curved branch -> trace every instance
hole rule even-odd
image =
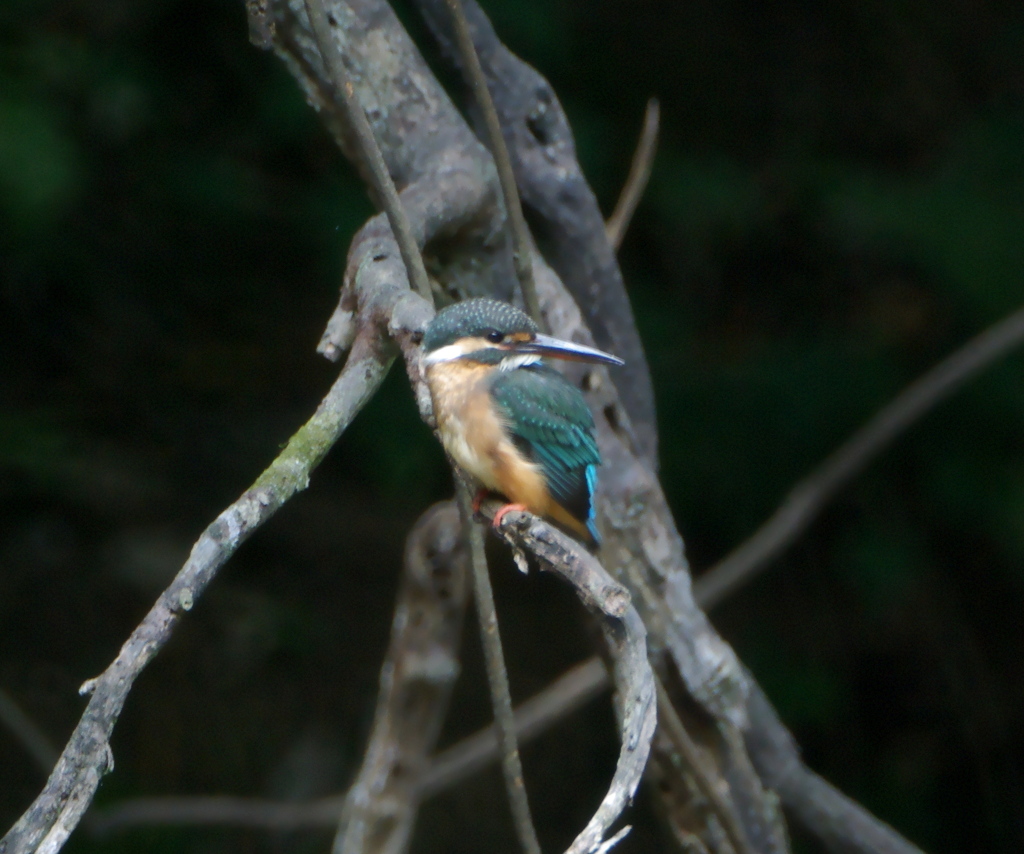
[[[827,458],[822,465],[794,487],[777,510],[751,537],[694,582],[695,591],[707,608],[713,607],[760,572],[801,534],[842,487],[858,474],[871,459],[887,447],[916,421],[974,377],[1024,342],[1024,307],[979,334],[915,381],[874,416],[844,444]]]
[[[611,577],[598,561],[577,542],[531,514],[521,511],[509,511],[504,514],[496,531],[517,552],[525,550],[537,557],[543,568],[557,573],[572,584],[584,605],[599,617],[611,660],[621,732],[621,746],[615,772],[608,791],[591,820],[567,850],[567,854],[585,854],[606,849],[621,838],[621,833],[605,839],[606,833],[632,799],[646,766],[657,722],[657,706],[654,676],[648,658],[644,624],[631,602],[629,592]]]
[[[647,103],[641,135],[633,156],[628,175],[614,209],[606,223],[606,232],[609,242],[614,250],[618,250],[648,183],[657,146],[660,120],[660,108],[657,98],[650,98]]]

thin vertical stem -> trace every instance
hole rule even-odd
[[[404,262],[411,285],[425,299],[433,304],[432,291],[421,254],[413,236],[412,228],[371,127],[357,96],[351,79],[335,48],[332,32],[332,23],[320,0],[305,0],[305,6],[321,56],[353,130],[369,171],[374,189],[384,208]]]
[[[617,251],[639,203],[649,180],[656,151],[660,120],[660,108],[657,98],[649,98],[647,105],[641,135],[632,159],[629,173],[613,212],[606,222],[606,234],[611,245]]]
[[[500,123],[470,31],[461,0],[446,0],[452,16],[457,45],[461,56],[463,73],[484,118],[488,139],[497,170],[509,220],[513,249],[513,260],[527,312],[539,326],[543,325],[532,265],[532,247],[508,151],[502,132]]]
[[[492,588],[489,575],[481,526],[473,520],[471,489],[464,481],[458,484],[459,505],[469,540],[475,601],[492,701],[501,750],[503,775],[517,834],[525,854],[542,854],[530,812],[516,736],[515,725],[507,673],[505,666]]]

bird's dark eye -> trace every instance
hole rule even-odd
[[[500,331],[496,330],[491,330],[486,333],[485,337],[488,341],[492,343],[499,343],[503,340],[504,336]]]

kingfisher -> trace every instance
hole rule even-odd
[[[617,365],[625,364],[621,359],[596,349],[542,334],[529,316],[508,303],[486,298],[472,298],[443,308],[426,328],[422,342],[424,367],[441,441],[459,466],[482,484],[476,505],[488,490],[505,496],[509,502],[494,517],[495,526],[509,509],[525,510],[551,520],[593,546],[598,542],[593,502],[600,456],[594,436],[594,419],[580,391],[566,378],[543,361],[543,357]]]

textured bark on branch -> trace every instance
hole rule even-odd
[[[742,739],[734,736],[745,720],[746,677],[735,656],[693,603],[682,544],[646,456],[651,446],[638,435],[605,369],[577,372],[573,377],[586,389],[596,415],[598,439],[605,462],[598,500],[599,524],[606,541],[600,557],[616,578],[630,589],[654,648],[654,661],[664,665],[663,653],[668,651],[690,695],[734,737],[714,735],[707,746],[716,758],[712,764],[731,773],[715,779],[745,796],[737,799],[737,810],[749,825],[750,838],[775,840],[778,817],[771,799],[766,799],[749,764],[733,755],[742,749]],[[491,223],[504,215],[493,190],[493,170],[486,152],[466,139],[471,133],[434,80],[424,75],[422,60],[386,4],[361,0],[347,4],[327,2],[326,9],[344,33],[337,36],[351,73],[372,119],[376,103],[383,121],[392,127],[375,131],[414,227],[421,228],[425,219],[417,202],[430,197],[424,163],[455,163],[465,180],[460,198],[452,199],[443,180],[435,184],[434,210],[445,212],[454,207],[463,217],[490,204]],[[330,91],[322,63],[304,25],[304,6],[294,0],[273,21],[276,45],[315,106],[329,111],[322,94]],[[363,299],[382,299],[380,290],[362,291],[359,274],[370,265],[392,263],[398,254],[388,225],[378,216],[357,235],[350,250],[339,309],[358,316]],[[537,257],[537,285],[549,328],[559,336],[582,341],[593,340],[575,304],[553,270]],[[424,416],[429,421],[429,403],[414,346],[417,325],[404,316],[391,325],[406,358],[406,365]],[[433,269],[441,266],[431,256],[430,231],[417,231],[417,239]],[[356,45],[360,33],[369,44],[390,46],[386,58]],[[346,146],[346,133],[335,109],[326,120]],[[594,223],[599,233],[586,239],[607,244],[600,215]],[[678,756],[670,752],[658,759],[667,768],[679,767]],[[437,129],[433,121],[455,122],[463,130]],[[437,151],[438,141],[452,140],[450,151]],[[391,289],[394,282],[380,282],[378,287]],[[459,292],[464,296],[477,291],[467,288]],[[473,186],[474,179],[492,183]],[[574,160],[571,149],[559,148]],[[423,188],[423,197],[409,190]],[[344,339],[330,345],[343,348]],[[486,67],[487,50],[480,51]],[[653,430],[653,420],[642,423]]]
[[[656,724],[656,694],[653,674],[647,657],[646,632],[642,621],[625,588],[614,581],[601,564],[576,541],[528,513],[513,510],[505,514],[496,532],[513,548],[518,563],[525,563],[524,550],[536,555],[543,568],[556,573],[572,584],[583,603],[599,619],[611,664],[612,679],[616,692],[616,706],[622,732],[619,758],[610,788],[594,816],[569,849],[566,854],[588,854],[600,847],[609,828],[631,801],[645,769]]]
[[[474,0],[467,0],[465,8],[471,32],[503,129],[523,203],[540,221],[545,257],[578,304],[598,346],[623,358],[627,364],[611,372],[634,426],[640,454],[652,471],[657,469],[657,430],[653,389],[643,349],[621,273],[613,249],[606,236],[604,220],[595,197],[577,161],[571,127],[551,86],[538,72],[514,55],[502,44],[485,14]],[[458,63],[454,36],[444,0],[415,0],[445,53]]]
[[[728,791],[725,803],[750,851],[788,851],[773,787],[784,800],[792,794],[791,777],[781,773],[770,749],[747,751],[744,742],[767,715],[760,691],[694,601],[683,546],[655,475],[656,433],[650,383],[621,279],[596,203],[576,163],[569,128],[548,83],[504,49],[478,8],[470,6],[477,44],[496,99],[525,203],[542,219],[552,267],[535,257],[540,300],[550,330],[563,338],[597,343],[626,357],[631,367],[613,379],[604,368],[576,368],[569,374],[587,392],[605,465],[597,498],[598,524],[604,539],[599,560],[629,593],[647,636],[652,664],[668,688],[684,734],[662,731],[652,747],[653,773],[668,784],[661,796],[668,822],[678,836],[711,851],[735,850],[723,834],[719,811],[701,792]],[[359,231],[350,247],[339,304],[319,348],[332,359],[349,352],[342,374],[317,413],[263,476],[207,529],[180,573],[104,674],[92,681],[90,705],[41,796],[0,844],[0,853],[58,850],[87,808],[101,776],[112,766],[108,739],[133,681],[238,545],[308,481],[309,473],[378,386],[396,353],[401,351],[423,418],[431,420],[429,397],[420,374],[418,340],[433,311],[428,302],[410,291],[405,267],[387,219],[378,214]],[[509,299],[514,294],[514,276],[493,162],[434,78],[388,5],[380,0],[325,0],[335,49],[351,75],[430,271],[434,292],[451,297],[485,293]],[[280,55],[357,169],[365,169],[309,25],[303,0],[284,0],[268,5],[250,2],[251,32]],[[832,850],[855,850],[860,825],[836,826],[827,842]],[[433,27],[444,43],[445,26],[433,15]],[[439,0],[420,0],[429,18]],[[601,832],[586,838],[595,845],[608,823],[600,816]],[[789,767],[793,751],[773,754]],[[632,697],[619,698],[627,717]]]

